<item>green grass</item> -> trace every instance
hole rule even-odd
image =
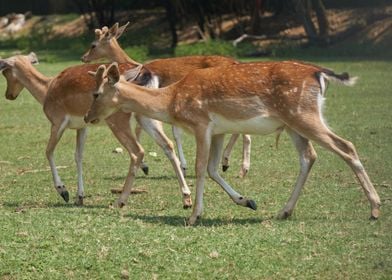
[[[278,150],[274,148],[274,136],[253,136],[251,171],[245,179],[238,178],[241,144],[236,146],[230,168],[224,176],[239,192],[254,199],[259,204],[256,212],[235,205],[216,184],[208,179],[205,191],[205,211],[201,223],[194,227],[184,227],[185,221],[191,212],[183,209],[177,181],[168,160],[150,138],[144,135],[142,141],[150,168],[149,177],[138,173],[136,187],[148,189],[148,193],[132,196],[127,206],[120,210],[107,207],[117,198],[109,192],[109,188],[122,186],[129,160],[125,154],[112,154],[112,150],[119,145],[106,127],[94,127],[89,130],[85,152],[84,168],[86,200],[84,208],[64,203],[53,188],[45,152],[50,127],[38,103],[25,90],[16,101],[0,100],[0,279],[118,279],[127,275],[132,279],[390,279],[392,272],[392,171],[391,63],[381,61],[321,58],[311,60],[338,71],[347,71],[361,78],[354,88],[331,85],[327,93],[325,116],[333,130],[356,145],[359,154],[382,200],[382,215],[378,221],[369,221],[369,205],[352,172],[340,159],[316,145],[318,157],[292,218],[285,221],[276,220],[274,216],[288,199],[299,168],[297,156],[287,135],[282,135]],[[64,167],[58,171],[74,197],[76,191],[76,174],[73,156],[75,144],[75,131],[67,130],[56,151],[57,165]],[[194,194],[194,143],[192,137],[187,134],[184,145],[189,166],[188,181]],[[53,75],[77,60],[58,63],[41,63],[37,68],[48,75]],[[5,79],[0,78],[0,88],[5,90]],[[157,152],[157,157],[150,156],[149,152]]]

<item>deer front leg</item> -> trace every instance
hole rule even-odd
[[[69,194],[64,184],[61,180],[60,176],[58,174],[57,168],[54,159],[54,151],[59,141],[60,140],[65,129],[67,124],[68,123],[65,119],[61,125],[52,125],[49,139],[46,150],[46,155],[50,166],[54,184],[54,186],[56,190],[64,200],[66,202],[70,201],[69,200]]]
[[[135,132],[136,139],[139,144],[140,142],[142,130],[142,128],[139,123],[136,123]],[[143,160],[140,167],[145,175],[148,175],[149,173],[149,168],[147,164],[143,158]]]
[[[192,214],[188,220],[188,225],[194,225],[199,218],[200,220],[203,209],[203,197],[205,181],[205,177],[207,169],[208,160],[210,147],[211,143],[211,137],[209,132],[207,130],[209,129],[203,127],[198,130],[196,134],[196,162],[195,166],[196,172],[196,202],[193,208]]]
[[[192,205],[191,193],[188,187],[183,174],[181,170],[180,163],[174,151],[173,144],[170,140],[165,134],[163,130],[162,123],[158,121],[148,118],[141,116],[137,116],[137,119],[143,128],[155,141],[163,150],[165,154],[170,161],[177,176],[178,181],[180,186],[180,190],[182,194],[183,204],[184,209],[190,208]]]
[[[106,119],[108,125],[114,135],[127,151],[129,155],[130,159],[130,164],[127,176],[122,189],[120,197],[114,205],[118,207],[123,207],[126,203],[130,194],[131,194],[133,190],[132,188],[136,174],[137,169],[139,168],[142,160],[144,156],[144,151],[142,147],[136,140],[132,134],[129,122],[130,114],[125,113],[121,112],[117,112]],[[117,188],[116,190],[112,190],[112,192],[117,192]]]
[[[224,134],[220,135],[213,135],[212,139],[209,156],[208,165],[208,173],[211,179],[212,179],[222,187],[229,196],[236,204],[256,210],[257,206],[254,201],[245,197],[238,193],[220,176],[218,172],[219,160],[221,157],[224,140]]]
[[[179,156],[180,164],[183,174],[184,178],[186,176],[187,164],[184,154],[182,144],[182,129],[179,128],[175,126],[172,126],[172,130],[173,136],[175,140],[177,147],[178,154]]]
[[[85,142],[87,134],[87,128],[85,127],[77,130],[75,158],[76,166],[77,166],[78,182],[77,198],[76,199],[75,204],[78,205],[82,206],[83,204],[84,195],[83,176],[82,164],[84,147]]]

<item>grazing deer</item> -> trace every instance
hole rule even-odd
[[[223,66],[238,63],[237,61],[231,58],[220,56],[188,56],[182,57],[162,59],[158,59],[147,63],[143,65],[144,69],[148,69],[151,73],[150,80],[155,82],[154,84],[156,88],[160,87],[164,87],[176,82],[193,70],[217,66]],[[122,35],[129,23],[119,27],[118,23],[114,24],[110,29],[106,26],[101,29],[96,29],[95,32],[96,37],[90,48],[82,57],[82,61],[87,63],[98,59],[105,58],[112,62],[125,63],[131,63],[138,64],[125,53],[118,43],[117,39]],[[243,134],[243,158],[240,173],[240,177],[244,177],[248,173],[250,166],[250,157],[251,139],[249,135]],[[182,146],[182,131],[174,125],[172,128],[173,135],[176,142],[179,157],[184,174],[186,173],[187,165]],[[222,168],[225,172],[229,167],[229,159],[235,143],[239,135],[232,135],[232,136],[224,152],[222,159]],[[139,140],[140,134],[140,129],[135,132]]]
[[[83,149],[86,137],[86,124],[83,119],[91,105],[93,98],[92,94],[95,88],[95,80],[86,72],[97,69],[98,65],[80,65],[67,68],[54,78],[45,77],[30,64],[38,62],[36,54],[32,53],[27,56],[18,55],[5,59],[0,59],[0,68],[7,81],[6,99],[15,100],[23,88],[27,88],[43,107],[45,113],[51,124],[51,132],[46,151],[52,174],[55,188],[65,201],[69,202],[69,194],[57,171],[54,159],[54,151],[65,129],[69,128],[77,130],[75,159],[77,167],[78,179],[77,204],[83,205],[84,191],[82,173],[82,163]],[[129,196],[136,172],[135,168],[139,167],[144,155],[144,151],[132,134],[129,124],[131,113],[117,112],[104,120],[115,136],[128,152],[131,159],[130,165],[123,189],[117,204],[122,206],[125,202],[123,198]],[[192,206],[190,191],[182,174],[179,161],[169,140],[163,133],[160,122],[141,116],[137,119],[142,126],[164,150],[166,155],[170,160],[174,168],[179,181],[183,199],[184,209]],[[136,82],[144,83],[137,78],[141,75],[140,69],[132,63],[120,64],[120,71]]]
[[[224,189],[234,202],[252,209],[257,209],[254,201],[239,194],[217,173],[225,133],[246,133],[267,135],[285,129],[290,136],[299,154],[300,164],[300,172],[293,191],[287,203],[277,216],[281,218],[288,218],[292,213],[301,191],[316,157],[316,153],[310,141],[310,139],[338,155],[351,167],[358,179],[370,203],[371,209],[371,217],[375,219],[379,216],[380,199],[357,155],[354,145],[333,133],[325,124],[322,112],[327,80],[335,81],[348,85],[355,83],[355,78],[349,78],[348,73],[336,74],[330,70],[309,64],[297,62],[268,62],[264,63],[251,63],[195,70],[177,83],[161,89],[146,88],[127,83],[120,75],[117,64],[113,63],[108,69],[103,65],[99,67],[96,73],[97,90],[94,101],[85,121],[96,122],[117,110],[130,110],[182,127],[195,135],[197,147],[196,154],[196,198],[189,224],[193,225],[202,214],[205,173],[208,171],[209,176]]]

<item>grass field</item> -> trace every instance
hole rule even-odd
[[[281,221],[274,218],[289,196],[299,168],[297,155],[287,135],[283,134],[278,149],[274,147],[275,136],[253,136],[251,170],[245,179],[238,178],[241,145],[236,146],[230,169],[223,175],[239,192],[254,199],[259,206],[256,212],[234,205],[218,185],[208,179],[205,192],[205,212],[200,224],[194,227],[183,226],[192,210],[183,210],[178,185],[173,171],[163,153],[146,134],[142,140],[150,170],[149,176],[138,173],[136,187],[147,189],[147,193],[132,196],[127,206],[120,210],[107,207],[117,198],[108,190],[122,185],[128,166],[127,154],[115,154],[111,151],[119,145],[106,127],[92,127],[87,138],[84,163],[85,193],[85,207],[78,207],[64,202],[54,189],[45,154],[45,148],[49,133],[49,125],[39,104],[25,90],[16,101],[0,100],[0,279],[133,279],[392,279],[392,146],[392,102],[391,95],[392,67],[390,62],[354,59],[324,58],[308,59],[340,72],[347,71],[361,78],[354,88],[331,85],[327,93],[325,116],[334,131],[355,144],[363,163],[381,198],[382,214],[378,221],[369,221],[370,210],[368,202],[353,174],[343,161],[316,145],[318,157],[293,216],[289,220]],[[61,177],[74,197],[76,193],[76,170],[73,158],[75,143],[75,131],[67,130],[56,151],[56,160]],[[184,147],[190,168],[187,179],[194,194],[194,144],[192,136],[186,135]],[[60,63],[41,63],[37,69],[48,75],[54,75],[64,68],[79,62],[69,61]],[[0,89],[5,92],[5,78],[0,78]]]

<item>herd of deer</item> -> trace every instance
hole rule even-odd
[[[235,191],[218,173],[218,165],[221,160],[223,171],[227,170],[231,150],[240,133],[243,135],[243,160],[240,176],[246,176],[250,166],[250,134],[279,134],[286,130],[299,154],[300,172],[289,200],[277,216],[281,219],[291,215],[316,157],[311,140],[340,156],[351,168],[357,177],[370,203],[372,219],[377,219],[379,215],[380,199],[359,159],[353,144],[334,134],[327,126],[323,118],[322,110],[328,81],[333,81],[352,86],[357,78],[350,78],[347,73],[336,74],[331,70],[304,62],[294,61],[241,63],[231,58],[219,56],[191,56],[155,60],[145,64],[141,64],[133,60],[122,50],[117,41],[128,25],[120,26],[116,24],[110,28],[95,29],[96,38],[82,60],[86,63],[104,57],[113,63],[109,65],[86,64],[69,67],[55,77],[46,77],[31,65],[38,62],[36,54],[18,55],[0,60],[0,69],[7,80],[6,99],[15,100],[25,87],[43,107],[44,113],[52,125],[46,151],[53,178],[55,188],[65,201],[69,202],[69,194],[57,171],[54,159],[54,151],[65,129],[69,128],[77,130],[75,158],[78,177],[76,204],[82,205],[84,196],[82,169],[82,157],[88,124],[105,121],[115,136],[127,151],[130,157],[130,167],[121,193],[115,205],[119,207],[125,205],[132,190],[136,172],[141,167],[146,174],[149,169],[143,161],[144,151],[139,142],[141,129],[145,130],[165,152],[175,170],[180,186],[184,208],[192,207],[191,193],[184,178],[187,167],[181,145],[181,128],[195,135],[196,144],[196,201],[188,224],[193,225],[202,214],[204,185],[206,173],[223,188],[235,203],[256,210],[256,203]],[[162,122],[172,124],[180,161],[176,156],[173,144],[163,131]],[[131,132],[130,121],[132,113],[137,121],[136,136]],[[222,156],[224,135],[232,132],[232,137]]]

